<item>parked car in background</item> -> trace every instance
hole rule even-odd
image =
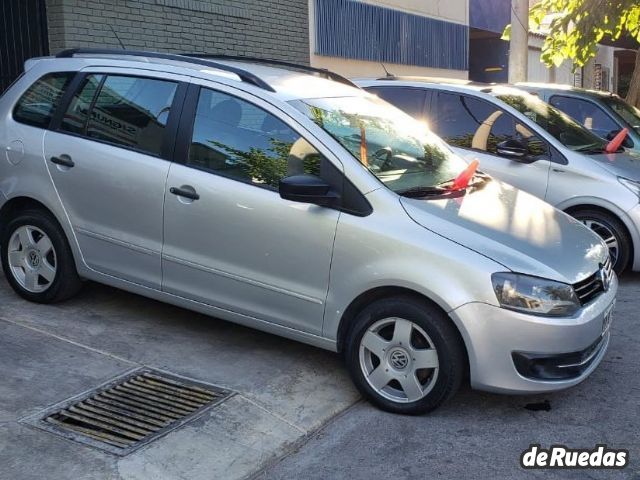
[[[623,149],[613,154],[604,153],[607,142],[538,97],[516,88],[449,80],[409,77],[387,77],[375,80],[362,80],[356,82],[367,90],[396,105],[414,117],[428,122],[432,130],[452,146],[456,152],[468,160],[479,159],[481,170],[541,198],[578,219],[601,236],[608,245],[615,270],[621,272],[628,268],[640,271],[640,157]]]
[[[517,87],[538,96],[543,100],[565,113],[589,130],[601,137],[610,140],[624,128],[628,128],[628,137],[622,145],[627,149],[640,154],[640,110],[626,102],[617,95],[607,92],[583,89],[562,85],[527,83],[518,83]]]
[[[617,284],[605,243],[582,224],[529,194],[473,171],[447,145],[406,114],[332,73],[299,65],[269,66],[255,59],[201,58],[147,52],[74,50],[28,63],[24,76],[0,98],[0,244],[3,270],[15,292],[29,300],[46,304],[67,299],[88,279],[342,353],[355,384],[366,397],[383,409],[403,413],[429,412],[453,395],[467,375],[474,388],[511,393],[547,392],[576,385],[594,371],[606,352]]]

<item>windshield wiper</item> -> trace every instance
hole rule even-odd
[[[414,187],[404,190],[397,192],[399,195],[411,198],[419,198],[432,195],[443,195],[452,191],[442,187],[436,186],[420,186],[418,187]]]
[[[591,145],[587,145],[587,146],[582,147],[575,150],[576,152],[588,154],[600,154],[605,152],[605,150],[604,146]]]
[[[444,195],[461,192],[467,189],[451,189],[450,186],[455,179],[451,179],[432,186],[420,186],[411,188],[397,192],[400,195],[412,198],[417,198],[429,196]],[[489,176],[481,172],[477,172],[472,179],[467,188],[471,187],[475,187],[490,180]]]

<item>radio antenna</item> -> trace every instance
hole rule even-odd
[[[111,24],[108,24],[108,25],[115,37],[118,41],[120,45],[123,50],[126,50],[126,48],[118,35]]]
[[[394,77],[394,75],[390,73],[389,72],[386,68],[384,64],[384,63],[380,62],[382,63],[380,63],[386,75],[386,77],[391,78],[389,77]]]

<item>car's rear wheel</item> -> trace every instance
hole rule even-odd
[[[572,212],[572,215],[601,237],[607,246],[609,251],[614,270],[618,274],[623,272],[630,262],[632,249],[632,243],[625,227],[620,220],[609,214],[598,210],[586,209]]]
[[[457,391],[464,377],[466,366],[465,351],[458,333],[446,314],[430,303],[409,295],[376,301],[363,310],[356,318],[346,340],[345,356],[350,373],[357,387],[366,398],[384,410],[396,413],[413,414],[425,413],[438,407]]]
[[[49,214],[39,210],[30,210],[21,213],[12,218],[3,230],[0,240],[2,266],[7,279],[14,290],[25,299],[39,303],[53,303],[65,300],[76,294],[81,286],[81,281],[77,273],[70,248],[61,227]]]

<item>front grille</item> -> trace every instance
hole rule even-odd
[[[93,391],[81,398],[50,409],[44,414],[38,415],[39,421],[34,422],[36,426],[88,445],[120,455],[125,455],[154,439],[174,429],[230,396],[230,392],[208,385],[146,369],[137,371],[120,380]]]
[[[573,287],[580,301],[581,305],[586,305],[605,291],[605,285],[603,284],[600,270],[585,279],[573,285]],[[614,274],[612,262],[608,256],[602,268],[608,284],[612,282]]]

